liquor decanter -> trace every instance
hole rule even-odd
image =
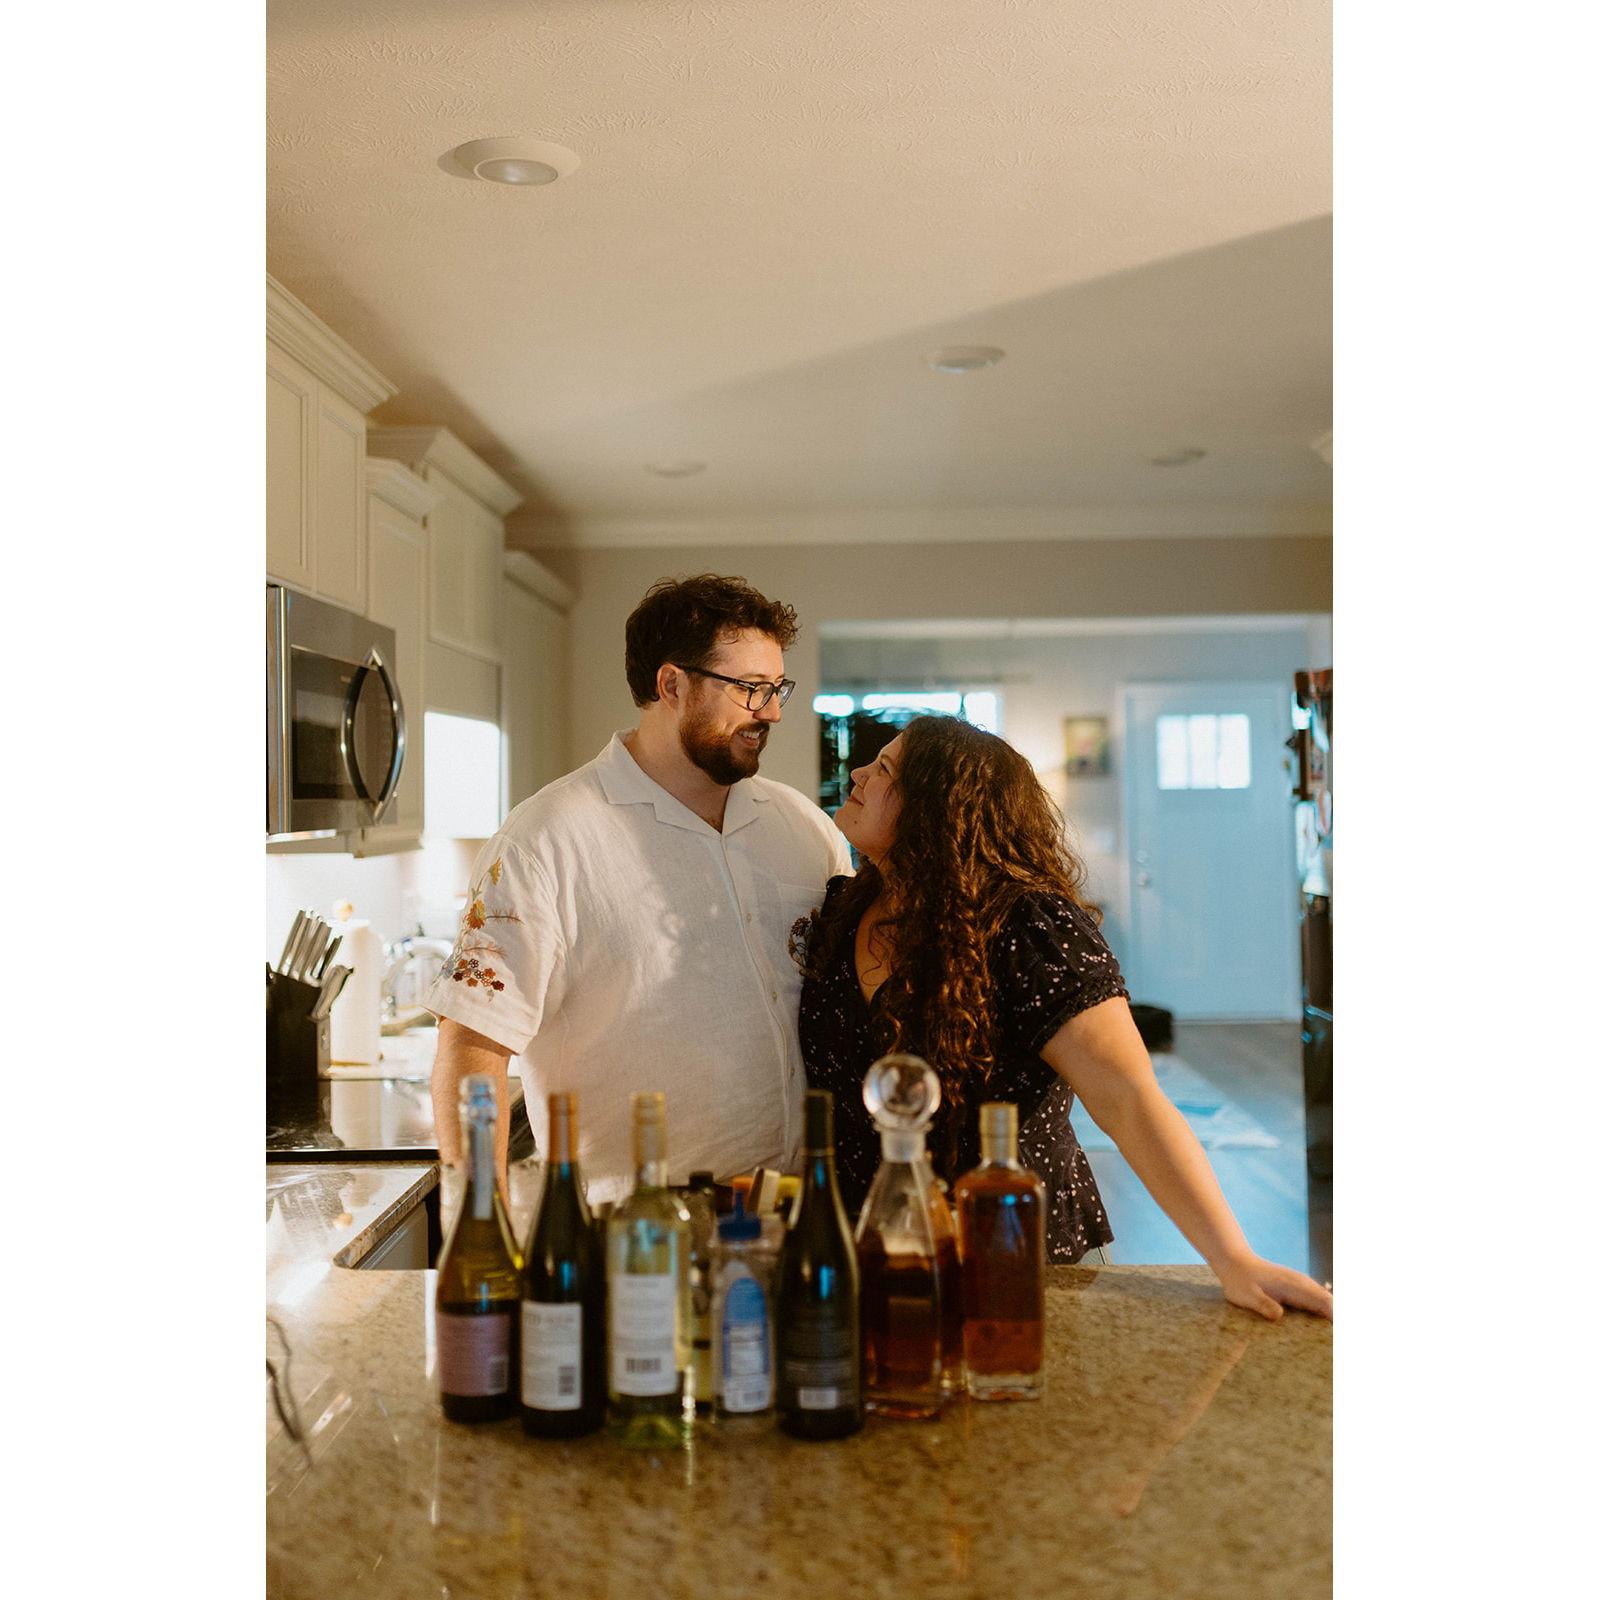
[[[942,1310],[954,1286],[940,1276],[940,1229],[935,1222],[935,1206],[945,1209],[925,1154],[926,1132],[940,1101],[939,1079],[927,1062],[913,1055],[892,1054],[874,1063],[863,1084],[863,1099],[881,1136],[883,1157],[868,1194],[855,1234],[861,1277],[861,1318],[865,1398],[869,1410],[891,1416],[925,1419],[939,1414],[948,1396],[943,1381]]]

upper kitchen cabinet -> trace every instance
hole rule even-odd
[[[269,275],[267,282],[267,576],[361,612],[366,606],[368,573],[365,414],[396,393],[395,387]]]
[[[576,595],[572,589],[527,554],[516,550],[505,555],[501,618],[500,722],[505,753],[503,775],[507,811],[569,769],[567,708],[570,665],[570,611]]]
[[[433,644],[496,665],[500,659],[498,619],[505,515],[520,503],[522,496],[447,429],[442,427],[387,427],[368,430],[368,453],[401,461],[418,473],[439,496],[427,519],[429,535],[428,634]]]
[[[395,631],[395,670],[406,717],[406,751],[398,790],[383,824],[362,830],[352,849],[358,857],[417,848],[423,825],[424,760],[428,570],[428,533],[424,521],[440,500],[440,492],[398,461],[376,457],[365,462],[368,507],[367,616]]]

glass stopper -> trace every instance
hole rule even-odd
[[[923,1058],[912,1054],[897,1053],[883,1056],[869,1069],[863,1084],[863,1100],[879,1131],[919,1131],[927,1129],[940,1103],[941,1091],[937,1073]]]

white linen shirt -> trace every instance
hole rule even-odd
[[[805,1081],[797,1030],[801,970],[788,945],[795,923],[821,904],[829,875],[852,872],[848,847],[826,814],[791,787],[757,776],[732,785],[720,833],[645,774],[616,734],[599,757],[520,803],[477,855],[459,940],[423,1004],[519,1055],[529,1121],[541,1150],[548,1148],[548,1093],[569,1090],[577,1095],[578,1162],[592,1203],[619,1198],[633,1187],[630,1094],[658,1089],[667,1095],[669,1170],[675,1183],[702,1167],[722,1178],[762,1165],[789,1167],[800,1151]]]

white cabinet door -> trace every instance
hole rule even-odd
[[[367,574],[366,530],[367,518],[367,490],[365,480],[365,419],[359,411],[323,385],[319,385],[315,462],[315,587],[320,594],[360,612],[365,607]]]
[[[504,520],[477,501],[469,502],[466,532],[467,623],[469,648],[489,659],[499,660],[499,621],[504,538]]]
[[[407,748],[398,792],[382,827],[364,830],[363,854],[397,843],[413,844],[423,825],[423,751],[425,698],[424,667],[427,609],[427,537],[423,526],[374,494],[368,501],[368,617],[395,631],[396,674],[405,711]]]
[[[552,605],[508,578],[502,583],[501,642],[501,725],[505,739],[506,809],[510,809],[566,771],[567,618]]]
[[[428,632],[433,641],[458,649],[470,649],[469,593],[464,553],[468,545],[472,499],[446,476],[430,466],[424,473],[431,487],[440,490],[440,499],[429,515],[429,567]]]
[[[492,662],[499,660],[498,639],[499,584],[504,532],[502,520],[445,473],[430,465],[426,470],[427,481],[442,494],[429,518],[430,544],[429,633],[436,642]]]
[[[311,588],[316,583],[313,562],[312,458],[316,426],[317,379],[305,368],[269,340],[267,347],[266,423],[266,547],[268,576],[298,587]]]

